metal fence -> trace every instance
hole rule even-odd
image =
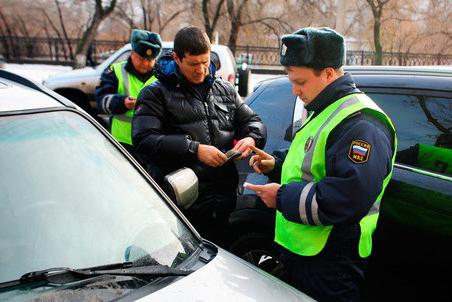
[[[4,36],[0,36],[0,53],[7,62],[56,64],[65,65],[72,65],[74,61],[74,55],[79,39],[71,39],[68,41],[56,38],[31,38]],[[237,46],[236,51],[236,58],[240,61],[246,56],[250,58],[253,70],[281,70],[279,63],[279,49],[274,47]],[[384,52],[382,57],[383,59],[383,65],[404,65],[408,66],[419,65],[452,65],[452,55],[426,54],[396,53]],[[92,62],[99,63],[107,57],[113,52],[123,46],[128,41],[105,41],[99,40],[93,42],[91,50]],[[374,52],[366,51],[347,51],[346,65],[374,65]]]
[[[382,65],[408,66],[425,65],[452,65],[452,55],[428,54],[420,54],[388,52],[383,52],[382,57]],[[251,62],[253,66],[268,67],[274,67],[279,66],[279,48],[262,47],[238,46],[237,49],[237,58],[241,55],[251,55]],[[347,51],[346,64],[349,65],[374,65],[374,57],[375,53],[370,51]]]
[[[76,48],[80,40],[74,39],[65,40],[57,38],[31,38],[4,36],[0,36],[0,53],[7,62],[16,63],[39,63],[46,64],[69,65],[73,65]],[[99,40],[93,42],[91,46],[91,58],[95,64],[101,62],[113,52],[128,43],[124,41],[107,41]]]

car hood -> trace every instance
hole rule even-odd
[[[219,249],[217,256],[209,263],[188,276],[149,295],[138,300],[142,302],[167,301],[263,301],[315,301],[306,295],[300,292],[289,285],[253,266],[241,259],[223,250]]]
[[[85,68],[54,74],[55,75],[50,75],[46,81],[46,82],[57,81],[66,79],[83,78],[94,76],[99,76],[100,78],[101,71],[96,71],[98,70],[91,67],[85,67]]]

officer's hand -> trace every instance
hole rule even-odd
[[[244,188],[249,189],[255,191],[257,196],[260,197],[267,207],[272,208],[276,208],[276,199],[277,193],[281,185],[276,183],[271,183],[264,185],[257,185],[246,183],[243,184]]]
[[[130,96],[125,98],[124,103],[125,107],[130,110],[133,109],[134,109],[136,103],[136,99],[132,97],[131,98]]]
[[[209,166],[216,167],[220,166],[227,160],[227,156],[222,152],[215,147],[210,145],[200,144],[199,143],[198,152],[198,159],[205,164]]]
[[[252,156],[249,161],[249,165],[253,168],[256,173],[260,174],[264,173],[265,174],[269,173],[274,169],[275,163],[275,158],[267,153],[261,150],[254,146],[250,146],[251,150],[257,154],[253,156]]]
[[[251,137],[246,137],[238,141],[232,150],[234,150],[238,151],[242,153],[243,154],[235,159],[237,160],[241,159],[248,156],[249,156],[252,151],[250,148],[251,146],[255,146],[255,140]]]

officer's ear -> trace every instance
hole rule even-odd
[[[335,68],[334,70],[332,67],[327,67],[323,70],[325,74],[328,81],[334,80],[332,79],[335,78],[336,74]]]
[[[341,73],[340,75],[340,70],[337,70],[332,67],[327,67],[322,70],[323,75],[325,78],[327,83],[330,83],[334,81],[342,75]]]

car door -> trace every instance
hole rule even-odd
[[[280,276],[282,267],[277,255],[277,247],[273,241],[275,209],[267,208],[263,202],[256,195],[253,191],[243,189],[243,183],[264,184],[268,182],[268,178],[264,175],[257,174],[249,167],[247,159],[236,162],[239,172],[239,191],[236,210],[231,215],[230,222],[233,242],[229,248],[230,251],[262,269],[276,276]],[[271,82],[262,83],[245,102],[259,115],[267,129],[267,142],[264,150],[272,154],[274,150],[287,149],[292,139],[294,112],[297,98],[292,95],[289,83],[285,77]]]
[[[265,83],[261,85],[251,97],[245,100],[252,110],[261,118],[267,129],[267,141],[264,150],[270,154],[277,150],[286,149],[288,148],[292,139],[294,111],[297,98],[292,93],[289,85],[285,77],[276,80],[269,85]],[[242,190],[242,186],[244,181],[257,184],[264,184],[268,181],[266,176],[257,174],[249,167],[247,159],[237,162],[240,178],[239,188]],[[246,190],[245,194],[252,194],[254,197],[254,193]]]
[[[448,282],[441,274],[442,267],[450,271],[451,265],[444,267],[444,263],[450,263],[450,248],[452,244],[452,199],[451,156],[452,102],[452,93],[433,91],[417,91],[413,89],[366,87],[359,87],[364,91],[389,115],[395,125],[398,141],[396,163],[391,181],[387,188],[381,204],[379,224],[374,235],[374,247],[367,278],[367,286],[370,300],[377,300],[394,296],[408,300],[429,299],[434,292],[434,298],[441,301],[449,299]],[[431,150],[442,152],[442,156],[426,155],[421,152],[422,145]]]

